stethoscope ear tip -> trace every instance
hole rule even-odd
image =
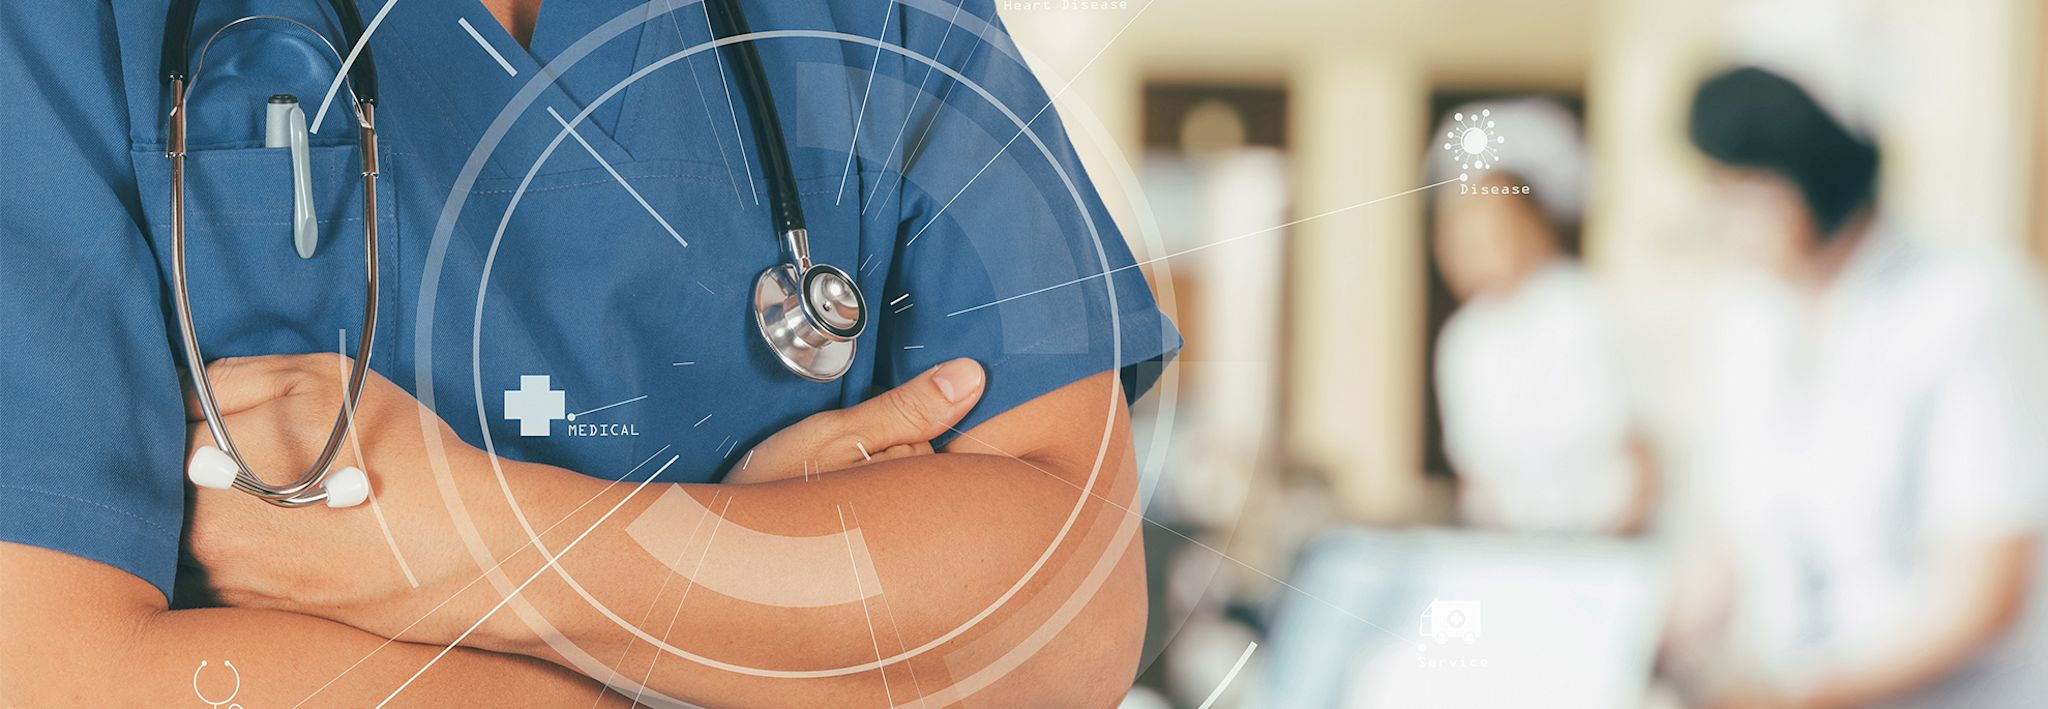
[[[345,508],[359,505],[367,499],[370,491],[370,484],[364,471],[359,468],[352,466],[333,471],[322,484],[327,495],[326,503],[329,508]]]
[[[200,487],[224,490],[232,487],[238,475],[239,468],[232,458],[219,448],[210,445],[198,447],[188,464],[188,477],[192,483]]]
[[[187,476],[194,485],[205,488],[224,490],[234,487],[240,468],[229,455],[216,446],[207,445],[195,450],[188,464]],[[332,470],[319,485],[325,493],[325,504],[331,508],[345,508],[357,506],[368,499],[370,486],[366,473],[358,467],[350,466]]]

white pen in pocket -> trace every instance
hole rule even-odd
[[[318,238],[317,218],[312,198],[309,152],[309,134],[304,114],[295,95],[280,94],[269,97],[266,107],[266,125],[265,148],[289,147],[290,151],[293,189],[293,209],[292,232],[293,244],[301,258],[310,259],[316,251]]]

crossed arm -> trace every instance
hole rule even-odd
[[[1135,491],[1134,467],[1113,375],[1104,375],[1043,398],[1013,418],[984,425],[936,455],[902,457],[829,474],[739,485],[630,490],[543,466],[516,466],[505,471],[514,498],[536,504],[534,526],[565,520],[542,538],[558,551],[588,528],[592,533],[557,560],[562,573],[542,573],[521,593],[560,633],[623,677],[599,676],[622,687],[634,681],[679,698],[712,705],[888,706],[919,702],[943,705],[969,696],[1007,706],[1112,705],[1133,680],[1144,613],[1136,517],[1125,512]],[[559,659],[531,630],[502,611],[463,642],[502,652]],[[1077,445],[1028,443],[1049,431]],[[509,531],[516,523],[502,518],[478,526]],[[622,501],[611,522],[595,521]],[[571,578],[586,587],[588,600],[569,584]],[[538,569],[537,557],[515,564]],[[995,440],[1019,442],[1016,451]]]
[[[53,696],[100,696],[112,686],[138,699],[182,696],[198,659],[232,657],[262,704],[295,702],[320,689],[311,705],[589,702],[600,689],[564,666],[616,686],[608,701],[657,693],[709,706],[947,703],[973,698],[1008,705],[1107,705],[1120,696],[1135,671],[1143,620],[1143,583],[1136,517],[1127,511],[1137,488],[1123,405],[1113,372],[1050,393],[971,430],[942,452],[903,444],[958,420],[935,396],[897,397],[855,417],[853,410],[818,415],[758,446],[750,466],[721,486],[612,483],[558,468],[491,459],[459,442],[397,387],[378,380],[357,407],[357,425],[384,514],[421,583],[415,591],[391,572],[391,557],[366,510],[276,510],[239,493],[198,490],[187,540],[219,597],[237,608],[168,612],[148,585],[109,568],[38,549],[4,548],[6,566],[36,570],[7,576],[5,617],[9,628],[9,687],[67,675],[72,689]],[[290,436],[336,404],[330,357],[248,359],[259,366],[216,368],[238,442],[261,468],[294,463],[307,446]],[[66,638],[64,657],[16,664],[36,654],[28,639]],[[66,592],[86,585],[128,587],[124,594]],[[792,553],[837,544],[843,556]],[[432,472],[430,442],[438,445],[446,465]],[[525,617],[545,618],[550,633],[536,632]],[[106,668],[82,678],[67,667]],[[930,374],[906,386],[933,388]]]
[[[342,624],[289,612],[235,608],[168,610],[163,596],[142,580],[117,569],[63,553],[0,542],[0,651],[0,703],[9,706],[158,706],[195,700],[195,682],[210,700],[224,698],[235,685],[222,662],[233,662],[241,684],[234,701],[245,706],[370,706],[440,648],[403,642],[389,643],[382,638]],[[435,706],[588,704],[598,698],[600,685],[563,668],[533,659],[462,648],[442,659],[439,673],[416,682],[405,705]],[[628,706],[624,698],[613,695],[600,706]],[[210,663],[204,674],[197,673],[201,660]]]
[[[940,454],[898,458],[826,474],[741,486],[681,486],[663,503],[642,494],[618,512],[701,541],[676,545],[676,567],[655,564],[624,525],[603,525],[559,561],[564,574],[545,574],[524,594],[567,635],[601,658],[629,658],[626,675],[694,701],[724,705],[901,705],[925,698],[940,706],[971,695],[1001,705],[1111,705],[1133,679],[1143,630],[1143,577],[1135,516],[1125,511],[1135,494],[1135,467],[1112,374],[1052,393],[1016,418],[984,424]],[[585,500],[590,478],[521,469],[513,486],[521,500]],[[812,568],[765,568],[762,557],[783,539],[829,539],[858,532]],[[474,645],[526,656],[549,656],[527,630],[507,623]],[[717,662],[761,670],[814,670],[812,678],[776,678],[656,652],[635,628]],[[613,623],[567,586],[567,577],[583,581],[599,602],[620,611],[629,623]],[[1050,430],[1076,442],[1013,451],[992,441],[1025,441]],[[798,587],[762,599],[762,583]],[[650,623],[632,623],[640,609],[656,609]],[[849,596],[859,600],[800,606]],[[678,510],[708,510],[714,514],[673,514]],[[578,519],[568,529],[589,529]]]

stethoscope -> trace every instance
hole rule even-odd
[[[779,121],[758,53],[753,43],[742,41],[720,47],[732,66],[745,103],[768,185],[771,222],[777,235],[783,261],[763,271],[756,280],[751,307],[759,331],[772,352],[789,371],[810,381],[825,382],[836,380],[847,372],[856,353],[856,339],[868,324],[864,297],[851,275],[831,265],[812,262],[801,203]],[[706,13],[720,36],[742,36],[750,32],[737,0],[705,0]]]
[[[191,312],[186,255],[186,231],[184,201],[188,87],[199,75],[188,71],[190,56],[188,48],[197,11],[197,0],[172,0],[164,31],[162,74],[170,89],[166,155],[170,161],[170,215],[173,297],[185,364],[199,405],[216,445],[199,448],[188,463],[188,476],[196,485],[217,489],[238,488],[280,507],[299,507],[324,502],[330,507],[350,507],[365,501],[370,491],[368,478],[360,468],[351,466],[329,471],[352,425],[353,409],[369,369],[379,301],[376,183],[378,162],[374,123],[377,78],[366,46],[352,67],[347,82],[359,129],[363,187],[364,258],[367,288],[361,339],[348,379],[345,399],[316,462],[288,485],[272,485],[253,475],[239,453],[219,411]],[[363,33],[363,24],[353,1],[329,0],[343,28],[344,46],[354,46]],[[258,16],[237,19],[214,33],[200,50],[199,70],[203,72],[205,55],[215,38],[238,24],[265,19],[294,24],[320,35],[302,23],[287,18]],[[332,43],[326,48],[342,62]]]
[[[379,159],[374,124],[377,78],[368,47],[357,47],[365,29],[354,0],[329,0],[341,27],[343,44],[360,52],[349,67],[346,84],[357,121],[362,159],[365,284],[367,294],[360,342],[349,373],[345,398],[317,461],[290,484],[273,486],[252,474],[235,447],[216,402],[191,313],[185,256],[184,181],[188,87],[198,79],[198,72],[188,72],[190,40],[199,0],[173,0],[166,20],[161,67],[171,95],[166,156],[172,161],[170,178],[173,296],[185,364],[204,417],[217,445],[199,448],[188,465],[188,476],[196,485],[218,489],[237,488],[278,506],[297,507],[324,502],[330,507],[351,507],[367,499],[371,489],[365,472],[353,466],[330,470],[352,425],[353,411],[369,368],[379,303],[376,183]],[[747,111],[768,186],[770,215],[782,259],[757,276],[750,308],[761,337],[785,368],[804,379],[819,382],[835,381],[849,370],[868,319],[864,297],[852,276],[839,268],[812,261],[800,198],[783,135],[759,55],[752,43],[741,41],[720,47],[732,66]],[[706,12],[721,37],[743,36],[749,32],[737,0],[705,0]],[[214,38],[242,22],[264,19],[288,22],[320,36],[338,64],[344,63],[335,45],[303,23],[277,16],[242,17],[217,30],[200,51],[199,71]]]

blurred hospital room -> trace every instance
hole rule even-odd
[[[1523,707],[2048,706],[2048,385],[2048,7],[2037,0],[1434,0],[998,2],[1187,346],[1136,412],[1150,613],[1142,671],[1124,707]]]

